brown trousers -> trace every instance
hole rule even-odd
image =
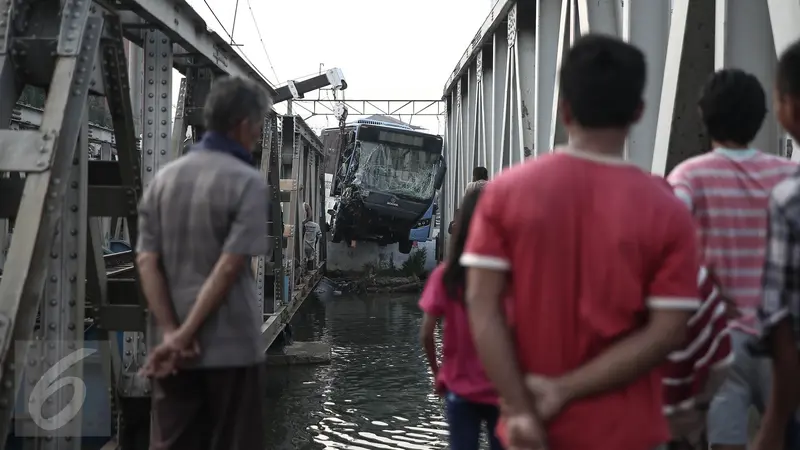
[[[262,365],[248,367],[183,370],[172,376],[153,381],[152,405],[153,419],[151,429],[150,450],[264,450],[264,445]]]

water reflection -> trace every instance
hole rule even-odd
[[[331,343],[333,351],[333,363],[326,366],[269,368],[267,405],[268,450],[299,449],[403,449],[418,450],[447,448],[447,430],[441,400],[433,394],[429,370],[418,344],[417,334],[421,316],[416,306],[417,296],[376,295],[367,297],[340,297],[327,304],[311,301],[299,312],[295,325],[295,337],[299,340],[321,340]]]

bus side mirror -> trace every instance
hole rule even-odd
[[[444,181],[445,175],[447,169],[443,158],[437,169],[434,180],[434,189],[436,190],[440,189]]]

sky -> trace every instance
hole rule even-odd
[[[493,0],[406,0],[402,2],[389,2],[385,0],[292,0],[288,2],[273,0],[238,0],[238,13],[234,14],[237,0],[187,0],[205,20],[209,28],[222,36],[228,36],[211,13],[209,6],[227,31],[232,34],[237,47],[273,85],[280,85],[291,79],[297,80],[319,73],[321,63],[323,70],[338,67],[343,71],[348,87],[343,93],[346,99],[370,100],[374,99],[431,100],[440,99],[447,79],[490,11]],[[438,117],[415,117],[412,123],[439,134],[444,132],[444,116]],[[336,125],[336,118],[318,117],[309,118],[309,125],[316,129]],[[306,94],[306,99],[331,99],[330,91]],[[177,98],[181,76],[175,71],[173,90],[173,103]],[[295,112],[306,118],[307,112],[295,107]],[[285,112],[280,104],[275,110]]]

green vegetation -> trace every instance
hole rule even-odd
[[[407,260],[401,265],[401,272],[408,276],[422,276],[425,272],[425,266],[427,259],[427,251],[424,249],[418,249],[410,253]]]
[[[113,123],[104,97],[98,96],[89,96],[88,101],[89,113],[89,122],[108,128],[112,128]],[[43,89],[28,85],[25,88],[19,100],[20,103],[43,109],[45,104],[46,95]]]
[[[427,253],[425,249],[416,249],[409,254],[407,260],[403,262],[401,266],[397,267],[394,261],[391,257],[386,259],[380,254],[378,263],[368,263],[363,266],[362,270],[365,278],[384,277],[415,277],[422,278],[425,274],[425,266],[427,259]]]

